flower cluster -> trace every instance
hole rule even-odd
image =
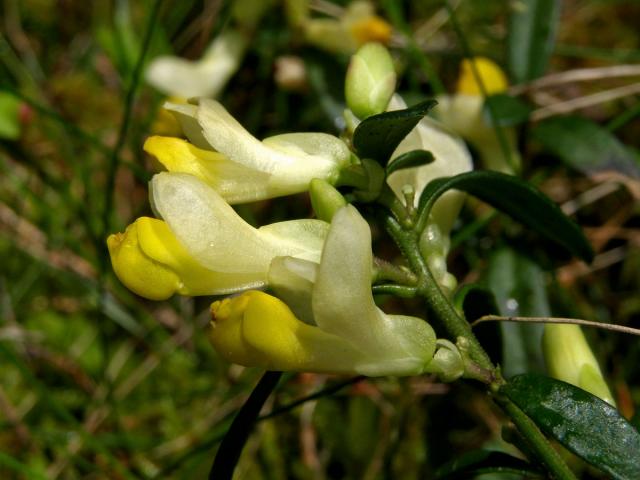
[[[253,136],[218,101],[203,98],[164,104],[180,126],[182,137],[151,136],[143,147],[167,170],[155,175],[150,183],[150,201],[158,218],[140,217],[122,233],[111,235],[107,241],[115,274],[128,288],[147,299],[162,300],[174,295],[217,295],[244,292],[212,303],[209,337],[221,356],[234,363],[268,369],[377,375],[409,375],[432,371],[450,380],[463,374],[462,356],[451,342],[437,340],[431,326],[421,318],[387,314],[375,305],[370,286],[375,279],[370,227],[355,207],[347,203],[332,185],[345,184],[342,173],[359,165],[360,161],[343,140],[324,133],[288,133],[259,140]],[[454,174],[471,169],[470,156],[463,143],[435,121],[425,119],[399,144],[390,161],[411,150],[431,150],[436,160],[430,164],[397,171],[386,180],[401,202],[408,187],[418,194],[432,178]],[[405,107],[401,97],[393,96],[395,73],[388,52],[378,44],[365,46],[355,57],[347,79],[348,105],[355,113],[346,112],[356,121],[387,110]],[[246,223],[230,206],[304,192],[309,190],[318,219],[296,219],[255,228]],[[447,234],[460,206],[461,196],[454,193],[439,200],[429,231]],[[446,247],[433,255],[443,263]]]

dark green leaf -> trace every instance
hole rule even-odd
[[[605,172],[616,172],[631,178],[640,179],[640,164],[629,150],[611,133],[590,120],[576,116],[567,116],[548,119],[538,124],[531,134],[548,149],[555,154],[569,166],[587,175]]]
[[[527,478],[540,478],[543,476],[533,468],[529,463],[525,461],[503,452],[486,450],[477,450],[469,452],[438,468],[435,474],[435,478],[439,480],[467,479],[473,478],[477,475],[492,473],[513,474],[525,476]]]
[[[488,97],[485,101],[483,112],[486,124],[491,125],[491,113],[492,111],[498,125],[502,127],[508,127],[518,125],[527,121],[532,108],[527,104],[517,98],[504,94],[498,94]]]
[[[532,374],[524,374],[513,378],[500,391],[509,398],[545,432],[584,460],[609,474],[617,480],[636,480],[640,478],[640,433],[613,407],[599,398],[581,389],[567,383],[540,375]]]
[[[500,315],[505,316],[551,316],[546,291],[544,273],[538,265],[523,255],[509,248],[503,248],[492,254],[484,281],[495,295]],[[535,371],[544,372],[544,363],[540,347],[543,330],[543,324],[532,324],[508,322],[499,322],[502,339],[502,363],[503,374],[508,378],[517,374]]]
[[[509,33],[508,50],[510,70],[513,80],[517,83],[525,82],[542,76],[545,72],[554,47],[555,38],[562,2],[558,0],[521,0],[512,3],[513,9],[509,24]]]
[[[452,177],[435,179],[424,189],[420,199],[420,223],[424,225],[433,205],[442,194],[451,189],[464,191],[486,202],[554,242],[566,248],[569,252],[586,261],[593,259],[593,251],[579,226],[568,217],[547,197],[538,190],[523,180],[513,176],[491,171],[473,171]]]
[[[386,164],[389,158],[398,145],[426,114],[438,103],[434,100],[428,100],[407,109],[387,112],[371,116],[362,121],[356,128],[353,138],[353,144],[360,158],[370,158],[374,159],[382,164]]]
[[[500,314],[494,294],[486,288],[476,283],[462,285],[455,293],[454,298],[454,304],[458,310],[462,310],[465,314],[465,318],[474,319],[486,315],[494,314],[496,315]]]
[[[423,150],[414,150],[405,153],[397,157],[390,163],[386,166],[386,175],[388,176],[392,173],[398,170],[409,168],[417,167],[428,164],[436,160],[431,152]]]
[[[236,415],[217,452],[209,475],[209,479],[224,480],[231,480],[242,450],[265,402],[277,385],[283,372],[266,372],[256,386],[247,400]]]

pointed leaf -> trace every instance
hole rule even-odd
[[[526,478],[540,478],[543,476],[533,468],[528,462],[503,452],[487,450],[475,450],[460,456],[437,469],[435,473],[435,479],[440,480],[467,479],[474,478],[478,475],[493,473],[500,474],[507,474],[520,475]]]
[[[640,163],[626,146],[619,141],[613,134],[588,119],[576,116],[566,116],[548,119],[538,124],[532,132],[533,136],[548,149],[555,154],[567,165],[586,175],[591,175],[604,172],[615,172],[634,179],[640,179]]]
[[[562,2],[558,0],[522,0],[513,3],[513,11],[510,18],[509,29],[508,56],[512,78],[516,83],[525,82],[539,77],[544,74],[555,43],[555,36],[560,14]]]
[[[539,266],[526,256],[509,248],[501,248],[490,257],[485,279],[487,285],[495,295],[500,314],[504,316],[550,316],[550,309],[546,292],[544,272]],[[531,324],[511,322],[499,322],[502,340],[502,357],[503,375],[507,378],[527,372],[544,372],[544,362],[540,347],[544,328],[542,324]]]
[[[430,152],[425,150],[412,150],[397,157],[386,166],[386,175],[388,176],[392,173],[399,170],[409,168],[418,167],[432,163],[435,159],[434,155]]]
[[[354,133],[353,144],[360,158],[373,158],[384,165],[398,145],[405,137],[432,108],[438,103],[434,100],[428,100],[406,109],[382,113],[367,118],[359,124]]]
[[[424,226],[431,210],[437,199],[448,190],[455,189],[466,192],[486,202],[554,242],[566,248],[569,252],[586,261],[593,259],[593,250],[578,225],[565,215],[556,204],[534,187],[523,180],[516,177],[492,171],[474,171],[447,178],[439,178],[429,183],[421,195],[419,206],[421,212],[419,223]]]
[[[500,391],[507,396],[547,434],[555,439],[571,451],[589,463],[606,472],[613,478],[619,480],[632,480],[640,478],[640,433],[628,422],[624,419],[616,409],[596,396],[567,383],[540,375],[532,374],[525,374],[514,377]]]

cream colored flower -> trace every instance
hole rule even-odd
[[[186,104],[167,104],[166,108],[175,113],[189,141],[171,137],[151,137],[145,144],[145,150],[156,157],[169,171],[189,173],[196,176],[217,190],[227,202],[232,204],[249,202],[297,193],[308,190],[310,181],[316,177],[334,183],[341,169],[350,162],[350,151],[340,139],[324,133],[293,133],[274,136],[260,141],[253,136],[233,118],[221,104],[213,100],[201,99],[198,105]]]

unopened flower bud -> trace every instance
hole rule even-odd
[[[361,47],[352,58],[346,76],[345,93],[347,104],[356,116],[362,119],[385,111],[391,97],[394,91],[396,82],[396,75],[390,54],[382,44],[376,43],[369,43]]]
[[[458,348],[455,344],[445,339],[438,339],[436,342],[436,351],[432,360],[427,366],[426,371],[437,374],[439,379],[444,382],[451,382],[456,380],[462,376],[465,371],[463,358]]]
[[[612,395],[603,377],[597,361],[590,348],[579,325],[565,324],[546,324],[542,341],[543,350],[548,373],[553,377],[581,388],[599,397],[610,404],[615,405]]]

